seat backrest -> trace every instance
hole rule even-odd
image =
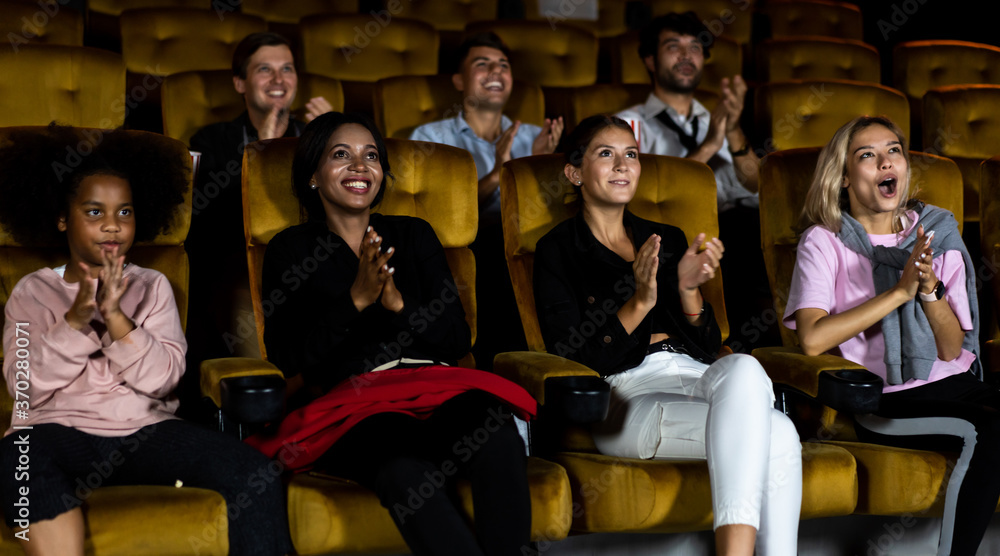
[[[770,315],[779,323],[783,345],[798,346],[796,333],[780,324],[786,308],[795,261],[797,244],[801,230],[801,215],[807,192],[813,176],[821,147],[784,150],[768,154],[761,163],[759,197],[760,201],[761,240],[765,264],[774,302],[775,315]],[[918,189],[917,197],[928,203],[953,211],[961,230],[963,213],[962,194],[962,176],[954,162],[947,158],[911,151],[911,186]]]
[[[383,78],[400,75],[435,75],[438,69],[439,34],[432,25],[421,21],[396,17],[389,13],[376,12],[368,15],[339,15],[323,14],[307,18],[300,23],[302,57],[299,65],[303,71],[343,80],[373,82]]]
[[[120,55],[99,49],[58,45],[26,45],[19,47],[16,53],[13,49],[0,49],[0,126],[45,125],[53,121],[63,124],[107,129],[120,127],[123,123],[126,110],[125,97],[125,69]]]
[[[266,31],[266,24],[263,19],[245,14],[226,12],[222,18],[217,11],[206,9],[172,8],[157,8],[129,9],[120,14],[120,24],[122,43],[122,53],[127,71],[136,74],[164,76],[185,71],[231,69],[233,53],[238,43],[249,34]]]
[[[534,351],[546,351],[538,322],[533,292],[533,259],[537,241],[559,223],[575,214],[578,205],[564,203],[564,197],[573,190],[563,171],[565,164],[562,154],[518,158],[505,164],[501,174],[501,205],[505,252],[517,303],[529,348]],[[704,164],[687,159],[645,154],[640,154],[642,172],[636,194],[628,208],[639,217],[674,225],[682,229],[690,243],[699,232],[705,232],[710,237],[718,237],[718,225],[715,178],[710,168]],[[702,287],[703,294],[716,311],[716,317],[725,339],[729,329],[723,300],[721,272]]]
[[[474,341],[476,333],[475,261],[469,246],[476,237],[478,222],[475,163],[468,151],[440,144],[398,139],[385,139],[391,168],[396,178],[389,186],[376,212],[420,217],[430,223],[445,250],[449,265],[456,282]],[[279,231],[305,221],[305,215],[292,190],[292,163],[298,138],[284,138],[253,143],[244,152],[242,197],[252,302],[261,354],[266,360],[266,351],[263,339],[265,311],[271,311],[269,293],[261,291],[261,270],[267,244]]]
[[[87,5],[88,11],[107,15],[116,16],[127,10],[150,8],[179,8],[208,9],[210,4],[203,0],[88,0]]]
[[[497,19],[498,0],[419,0],[413,1],[398,2],[398,10],[393,14],[401,17],[423,21],[431,25],[439,31],[463,31],[466,25],[472,22]]]
[[[298,24],[301,19],[306,16],[323,13],[357,14],[359,10],[359,0],[240,0],[240,11],[245,14],[259,17],[269,22],[288,24]]]
[[[1,0],[0,5],[0,34],[11,47],[15,49],[28,44],[52,44],[83,47],[84,25],[83,15],[78,11],[60,4],[27,2],[23,0]]]
[[[880,57],[877,49],[872,46],[856,40],[817,36],[811,37],[784,37],[765,40],[756,46],[757,68],[756,79],[761,82],[793,80],[794,79],[839,79],[879,83],[881,79]]]
[[[993,302],[993,313],[995,319],[1000,319],[1000,156],[995,156],[983,162],[981,166],[980,191],[981,196],[980,209],[980,221],[981,249],[983,272],[979,277],[984,282],[989,284]]]
[[[899,43],[893,50],[893,86],[904,93],[914,104],[914,110],[920,107],[920,101],[929,89],[950,85],[969,84],[1000,84],[1000,47],[972,42],[951,40],[919,40]],[[915,116],[921,113],[917,110]]]
[[[710,52],[710,57],[705,62],[702,79],[698,89],[710,91],[717,94],[721,92],[720,83],[723,78],[731,78],[742,73],[742,47],[734,40],[721,36],[716,38]],[[616,39],[617,43],[612,54],[612,72],[616,82],[626,84],[642,84],[651,87],[649,74],[645,65],[638,55],[639,39],[638,33],[634,32],[621,35]]]
[[[763,15],[766,19],[770,37],[780,37],[810,35],[828,36],[846,39],[863,40],[864,25],[861,10],[857,5],[829,0],[768,0],[757,7],[757,12]]]
[[[732,0],[649,0],[652,16],[657,16],[672,12],[681,13],[693,11],[715,37],[723,36],[742,44],[750,44],[755,0],[742,0],[737,2]]]
[[[761,135],[769,140],[769,150],[783,150],[793,148],[823,146],[844,123],[860,115],[886,115],[902,129],[905,135],[909,138],[909,106],[903,94],[893,89],[873,83],[839,80],[812,81],[808,80],[787,81],[767,83],[758,88],[755,95],[755,110],[756,128]]]
[[[430,76],[399,76],[378,80],[374,90],[374,109],[375,121],[385,136],[403,139],[408,138],[414,129],[420,125],[457,115],[463,108],[463,93],[456,90],[453,84],[451,75],[434,75]],[[503,112],[511,119],[540,126],[544,124],[544,98],[541,88],[536,84],[515,79],[511,94]]]
[[[597,83],[598,40],[590,31],[565,23],[553,27],[545,21],[497,20],[473,23],[466,26],[466,35],[492,31],[497,34],[510,49],[510,60],[512,73],[517,79],[534,83],[544,87],[577,87]]]
[[[192,207],[192,188],[188,187],[183,203],[176,208],[170,230],[148,242],[136,243],[128,253],[129,261],[141,266],[158,270],[169,279],[179,309],[182,326],[186,324],[189,279],[188,272],[188,259],[183,244],[188,232]],[[26,245],[18,243],[7,231],[0,227],[0,330],[4,323],[4,308],[14,287],[21,278],[43,267],[54,267],[66,264],[68,259],[63,245],[30,244]],[[128,131],[130,135],[141,136],[172,156],[181,157],[190,169],[191,158],[185,145],[161,135],[140,131]],[[102,135],[104,130],[94,129],[78,129],[82,147],[77,150],[81,153],[93,146]],[[0,422],[9,423],[12,402],[0,376]],[[35,129],[41,131],[45,127],[30,126],[26,127],[0,127],[0,149],[8,144],[12,133]],[[4,358],[0,346],[0,361]]]
[[[230,121],[246,110],[245,98],[234,89],[232,70],[208,70],[184,72],[167,76],[163,79],[161,100],[162,104],[164,134],[190,145],[190,137],[201,128],[212,123]],[[303,73],[298,73],[298,91],[291,111],[303,121],[304,105],[311,97],[322,96],[330,103],[334,112],[343,110],[343,91],[339,81],[331,78]]]
[[[564,24],[572,25],[589,31],[599,38],[613,37],[627,31],[626,14],[626,1],[620,0],[603,0],[596,3],[596,10],[588,12],[584,8],[585,4],[581,2],[559,2],[557,7],[553,7],[551,2],[543,8],[538,0],[523,0],[525,19],[536,21],[543,21],[555,27]]]

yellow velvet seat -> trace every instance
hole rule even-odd
[[[698,89],[708,91],[717,94],[721,93],[720,84],[722,78],[729,78],[742,73],[742,53],[740,44],[724,36],[716,37],[710,52],[710,58],[706,59],[703,72],[703,77]],[[647,68],[638,53],[639,39],[638,33],[633,32],[619,36],[613,61],[615,83],[646,85],[651,90],[651,82]]]
[[[462,109],[463,94],[454,88],[451,75],[436,75],[432,76],[400,76],[383,79],[376,83],[374,93],[374,103],[375,121],[385,136],[403,139],[408,138],[414,129],[420,125],[441,119],[455,117]],[[514,79],[511,95],[503,112],[511,119],[540,126],[544,124],[545,107],[542,89],[536,84]]]
[[[758,45],[756,50],[757,64],[756,79],[761,82],[780,81],[799,79],[839,79],[877,83],[881,81],[881,70],[879,54],[875,48],[860,41],[818,36],[811,37],[784,37],[765,40]]]
[[[809,80],[788,81],[767,83],[758,88],[755,95],[755,110],[756,130],[765,138],[770,140],[769,150],[780,150],[824,145],[838,128],[858,115],[887,115],[909,136],[909,106],[903,94],[893,89],[876,84],[842,80],[813,81]]]
[[[388,139],[386,143],[396,180],[387,190],[377,212],[418,216],[431,224],[444,247],[475,340],[476,333],[475,262],[468,246],[476,236],[477,227],[475,185],[477,180],[473,159],[465,150],[433,143]],[[350,481],[306,474],[293,476],[289,488],[288,507],[293,542],[299,554],[317,554],[354,552],[377,553],[405,551],[406,547],[386,509],[381,506],[375,494]],[[291,188],[291,162],[298,139],[289,138],[255,143],[248,147],[244,159],[243,184],[244,218],[254,311],[261,348],[263,353],[264,305],[270,300],[262,299],[260,272],[267,243],[277,232],[303,221],[303,215]],[[556,464],[529,457],[528,470],[532,501],[532,539],[558,540],[567,536],[572,512],[569,484],[564,470]],[[466,508],[471,510],[471,491],[460,484],[459,492]],[[471,361],[464,360],[460,364],[471,365]]]
[[[930,148],[919,144],[923,137],[921,119],[923,114],[922,100],[925,93],[933,88],[951,85],[974,84],[1000,84],[1000,47],[972,42],[949,40],[922,40],[899,43],[893,50],[892,82],[894,87],[905,94],[910,104],[912,138],[918,148]]]
[[[345,109],[372,113],[374,83],[380,79],[400,75],[435,75],[438,71],[439,35],[433,26],[421,21],[396,17],[389,12],[364,15],[320,15],[308,18],[300,23],[302,56],[298,63],[303,71],[342,80],[345,97]]]
[[[226,532],[227,507],[223,496],[213,491],[188,487],[180,488],[156,486],[122,486],[96,489],[84,506],[87,553],[114,556],[132,556],[138,554],[178,554],[193,553],[192,539],[203,554],[224,556],[229,551]],[[183,204],[177,207],[170,231],[148,242],[136,244],[129,252],[129,260],[139,265],[160,271],[169,279],[178,305],[182,325],[186,324],[188,279],[188,260],[183,245],[189,227],[192,197],[190,187]],[[0,305],[5,305],[14,286],[20,278],[44,266],[58,266],[66,263],[65,249],[48,246],[25,246],[17,244],[9,234],[0,229]],[[134,131],[129,133],[143,136],[171,155],[182,158],[190,167],[190,156],[185,145],[173,139],[144,132]],[[23,554],[7,525],[0,523],[0,554]],[[11,401],[5,384],[0,390],[0,422],[11,423]],[[0,145],[5,144],[14,128],[0,128]],[[99,137],[100,130],[87,130],[80,138]]]
[[[359,10],[359,0],[240,0],[239,9],[241,13],[262,18],[266,21],[270,31],[278,33],[289,39],[296,46],[300,40],[299,21],[305,17],[320,14],[357,14]]]
[[[485,32],[495,32],[510,49],[510,61],[513,75],[521,80],[535,83],[544,87],[578,87],[595,83],[597,76],[597,56],[598,44],[595,36],[589,31],[570,25],[559,25],[554,30],[549,23],[538,21],[496,20],[469,24],[466,28],[467,35]]]
[[[208,10],[212,3],[203,0],[87,0],[87,27],[88,41],[95,41],[100,42],[102,46],[120,52],[121,44],[121,33],[119,17],[123,11],[136,9],[151,8],[186,8]],[[223,15],[236,10],[235,1],[218,3],[218,14]]]
[[[603,0],[597,3],[596,13],[584,15],[582,7],[578,3],[564,2],[554,9],[550,8],[542,9],[538,0],[524,0],[524,7],[525,19],[532,21],[540,21],[548,23],[554,28],[565,24],[587,30],[600,39],[613,37],[627,31],[625,15],[626,0]]]
[[[575,511],[572,528],[576,532],[674,532],[710,529],[712,525],[711,492],[706,461],[643,460],[608,456],[597,453],[588,432],[578,428],[565,431],[554,446],[541,446],[567,471],[573,486]],[[514,359],[521,354],[500,354],[494,364],[496,372],[518,377],[519,381],[541,391],[545,378],[573,374],[597,376],[596,371],[544,352],[545,348],[537,318],[532,285],[534,251],[538,240],[556,225],[574,214],[576,208],[563,202],[571,188],[562,171],[564,164],[561,154],[516,159],[505,164],[501,176],[501,193],[506,255],[520,314],[533,358]],[[712,236],[718,231],[714,175],[706,165],[686,159],[640,154],[643,169],[638,190],[628,209],[640,217],[681,226],[690,242],[700,231]],[[857,478],[854,460],[846,451],[836,447],[807,444],[803,448],[803,518],[851,514],[857,500]],[[701,287],[704,295],[716,311],[716,317],[725,339],[729,331],[722,294],[721,274]]]
[[[770,37],[780,37],[810,35],[816,35],[858,40],[863,40],[863,22],[861,10],[857,5],[830,0],[767,0],[756,7],[757,12],[766,18]]]
[[[213,123],[233,120],[247,108],[243,96],[234,90],[232,70],[207,70],[181,73],[165,76],[162,87],[163,134],[189,144],[191,136],[202,127]],[[311,74],[298,73],[298,91],[292,107],[293,114],[304,121],[304,105],[311,97],[322,96],[330,103],[334,111],[343,111],[343,92],[339,80]]]
[[[980,187],[980,163],[1000,152],[1000,116],[996,109],[1000,100],[1000,85],[953,85],[928,90],[923,98],[923,142],[925,150],[948,157],[955,161],[962,172],[964,183],[964,211],[966,222],[979,221]]]
[[[731,39],[740,44],[745,45],[751,43],[752,22],[756,0],[750,0],[735,2],[731,0],[650,0],[649,3],[653,17],[672,12],[682,13],[692,10],[703,21],[710,32],[718,38],[720,35]]]
[[[22,45],[41,44],[52,44],[83,47],[84,23],[83,14],[71,8],[53,3],[49,5],[26,2],[22,0],[2,0],[0,4],[0,34],[15,51]]]
[[[53,121],[76,126],[103,128],[115,128],[122,125],[126,111],[125,88],[125,69],[120,55],[92,48],[55,45],[28,45],[20,47],[16,53],[11,49],[0,50],[0,126],[45,125]]]
[[[789,385],[813,398],[818,394],[818,376],[827,370],[864,368],[834,355],[808,356],[801,354],[796,333],[780,324],[786,308],[795,261],[802,208],[821,148],[802,148],[771,153],[763,160],[760,175],[761,237],[766,267],[784,348],[759,348],[753,352],[776,382]],[[857,462],[859,483],[857,513],[880,515],[940,515],[946,476],[953,462],[951,456],[928,451],[905,449],[857,442],[851,417],[814,402],[804,402],[809,409],[800,413],[801,406],[794,404],[793,417],[797,426],[829,444],[848,450]],[[922,192],[917,196],[928,203],[953,211],[961,228],[962,216],[961,175],[957,166],[949,159],[925,153],[911,152],[911,184]]]

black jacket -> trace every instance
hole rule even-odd
[[[652,332],[663,332],[683,343],[692,356],[706,363],[713,361],[721,346],[721,335],[710,304],[706,303],[702,326],[692,326],[684,316],[678,291],[677,266],[687,247],[685,234],[678,228],[641,219],[626,211],[623,218],[626,229],[630,229],[637,250],[653,234],[661,235],[660,266],[657,273],[658,302],[632,334],[627,334],[616,314],[637,289],[631,264],[597,241],[580,213],[556,226],[537,243],[534,261],[534,294],[541,331],[548,351],[584,364],[605,376],[621,372],[636,366],[645,358]]]
[[[359,313],[351,300],[350,289],[357,274],[359,260],[347,244],[320,220],[291,227],[277,234],[268,244],[262,270],[262,296],[265,319],[265,343],[269,359],[289,376],[302,373],[308,385],[327,390],[344,380],[401,357],[439,361],[452,364],[470,351],[471,335],[460,298],[441,245],[430,225],[418,218],[372,214],[369,222],[383,238],[382,248],[396,247],[389,264],[395,268],[394,281],[404,300],[404,310],[398,315],[383,308],[378,301]]]

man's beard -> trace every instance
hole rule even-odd
[[[703,72],[700,70],[692,76],[682,81],[676,78],[673,71],[667,71],[659,67],[656,76],[658,84],[660,88],[671,92],[680,93],[693,93],[697,88],[701,81]],[[676,70],[676,67],[671,70]]]

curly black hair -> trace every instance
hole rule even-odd
[[[169,229],[176,207],[183,202],[190,180],[190,167],[181,152],[167,143],[172,140],[157,134],[131,131],[88,129],[51,125],[44,128],[23,128],[9,131],[0,144],[0,223],[20,244],[40,246],[66,245],[64,234],[57,229],[57,220],[68,211],[69,203],[84,178],[94,175],[113,175],[127,180],[131,187],[136,219],[135,241],[148,241]]]

